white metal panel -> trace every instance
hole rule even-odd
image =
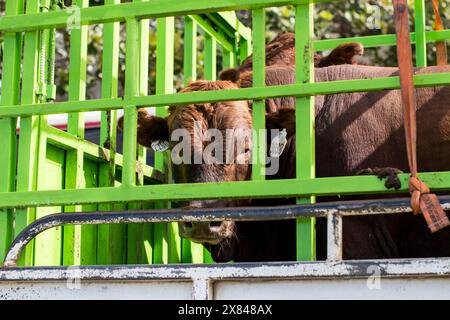
[[[359,300],[387,299],[410,300],[443,299],[450,299],[450,278],[428,278],[418,277],[416,278],[382,278],[378,281],[379,286],[370,279],[366,278],[356,279],[325,279],[321,280],[317,279],[293,280],[241,281],[226,281],[216,282],[214,286],[214,299],[223,300],[230,299],[247,300],[251,299],[272,300],[283,299],[288,300],[292,299],[301,300],[319,299],[326,300],[346,299]]]
[[[43,282],[27,281],[25,282],[0,282],[0,300],[51,300],[55,299],[62,300],[76,300],[80,299],[97,300],[125,300],[129,299],[136,300],[164,300],[181,299],[186,300],[193,299],[193,286],[192,282],[184,281],[100,281],[83,281],[79,283],[71,281],[47,281]]]
[[[244,279],[228,281],[215,280],[212,286],[212,295],[208,297],[219,300],[247,300],[256,299],[260,300],[295,299],[305,300],[314,299],[410,299],[416,300],[437,299],[450,299],[450,278],[446,277],[426,278],[421,277],[413,278],[383,278],[379,279],[379,286],[370,279],[363,278],[355,279],[308,279],[272,280]],[[194,283],[185,281],[84,281],[79,284],[64,281],[38,282],[33,281],[21,282],[0,282],[0,300],[15,299],[36,300],[56,299],[69,300],[83,299],[94,300],[102,299],[111,300],[119,299],[150,300],[169,300],[178,299],[189,300],[195,298],[204,299],[194,295]]]
[[[55,267],[8,268],[0,269],[0,299],[201,299],[369,299],[450,299],[450,258],[438,258],[436,259],[416,259],[316,262],[265,263],[250,263],[199,265],[130,265],[108,266]]]

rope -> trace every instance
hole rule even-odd
[[[447,65],[447,49],[445,40],[443,41],[437,41],[436,44],[436,50],[437,64],[438,66],[443,65]],[[439,0],[434,0],[432,1],[435,20],[434,30],[438,31],[443,30],[444,30],[444,26],[439,12]]]
[[[399,69],[401,90],[402,106],[404,117],[404,123],[408,162],[411,174],[409,182],[409,190],[411,194],[411,204],[414,214],[422,212],[429,227],[431,232],[435,232],[449,225],[450,223],[435,194],[431,194],[429,189],[424,182],[417,177],[417,171],[416,138],[417,140],[415,95],[413,81],[413,75],[412,54],[410,38],[408,10],[407,0],[393,0],[394,6],[395,23],[397,38],[397,54]]]

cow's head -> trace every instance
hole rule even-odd
[[[149,115],[145,109],[139,109],[137,133],[139,144],[148,147],[153,147],[163,141],[169,141],[170,154],[174,183],[181,183],[237,181],[249,180],[251,176],[251,165],[252,129],[251,106],[249,101],[234,101],[228,102],[209,103],[184,105],[169,108],[169,115],[165,118]],[[179,224],[179,232],[182,237],[203,244],[210,250],[215,261],[219,262],[232,260],[237,250],[239,240],[236,235],[240,225],[230,220],[215,222],[184,222]],[[293,135],[295,128],[293,110],[285,109],[267,115],[266,120],[267,128],[274,129],[278,132],[283,129],[287,130],[288,138]],[[201,200],[179,203],[182,208],[206,208],[238,206],[247,205],[249,201],[241,200]],[[180,92],[238,89],[238,85],[228,81],[196,81]],[[122,129],[124,118],[120,118],[118,126]],[[271,135],[266,138],[271,139]]]
[[[169,141],[173,178],[175,183],[188,183],[234,181],[250,180],[251,167],[250,162],[252,117],[248,101],[233,101],[229,102],[206,103],[183,105],[169,108],[169,115],[165,118],[149,115],[144,109],[140,109],[138,115],[138,143],[148,147],[154,146],[161,141]],[[230,220],[220,222],[188,222],[179,224],[179,231],[181,236],[190,240],[208,245],[215,245],[233,238],[236,225]],[[192,83],[180,92],[238,89],[237,85],[228,81],[198,81]],[[244,205],[248,203],[237,200],[204,200],[179,203],[184,208],[194,208],[223,207]],[[123,126],[122,118],[119,122],[119,129]]]

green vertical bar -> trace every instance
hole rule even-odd
[[[4,47],[3,60],[2,88],[1,105],[15,105],[19,103],[20,83],[21,50],[22,46],[22,35],[18,33],[16,34],[5,34],[3,42]],[[15,178],[16,172],[16,130],[17,118],[4,118],[0,120],[0,136],[3,137],[3,150],[0,156],[0,178],[0,192],[9,192],[14,191]],[[14,222],[13,210],[0,210],[0,261],[4,260],[6,252],[11,244],[13,233],[13,220]],[[5,16],[23,14],[23,0],[11,0],[6,3]]]
[[[217,52],[217,43],[216,39],[212,37],[207,34],[205,34],[205,59],[204,63],[205,67],[204,73],[206,81],[207,80],[216,80],[217,66],[216,58]]]
[[[241,64],[249,55],[253,54],[252,53],[252,46],[250,41],[240,39],[240,43],[239,56]]]
[[[195,81],[197,78],[196,65],[197,67],[197,25],[195,21],[187,15],[184,19],[184,85],[187,86],[191,81]]]
[[[426,41],[425,26],[426,28],[425,19],[425,0],[414,0],[414,24],[416,39],[415,47],[416,49],[416,67],[426,67],[427,63]]]
[[[157,34],[156,75],[156,94],[165,94],[173,92],[174,56],[174,17],[157,18]],[[154,225],[154,263],[158,263],[181,262],[181,241],[178,235],[178,227],[176,223],[159,223]],[[164,153],[155,153],[155,168],[164,172],[170,176],[169,165],[169,152]],[[168,114],[165,108],[156,108],[156,115],[164,117]],[[160,208],[169,206],[171,204],[157,203],[155,207]]]
[[[22,117],[20,123],[20,129],[18,159],[17,184],[17,191],[31,191],[36,190],[36,180],[40,120],[38,116],[31,116],[27,117]],[[33,104],[37,103],[36,94],[39,48],[39,31],[30,31],[25,33],[24,41],[23,64],[22,87],[22,104]],[[29,208],[27,209],[17,209],[15,217],[15,237],[29,224],[35,220],[35,208]],[[17,265],[32,265],[33,261],[33,242],[28,245]],[[26,6],[26,14],[39,13],[39,0],[28,0]]]
[[[265,133],[261,134],[265,128],[265,101],[263,100],[253,101],[252,115],[253,125],[252,152],[252,180],[265,180],[265,158],[266,152]],[[253,87],[265,87],[265,13],[264,9],[257,9],[252,11],[252,18],[253,22],[252,27],[253,49]]]
[[[125,99],[139,95],[139,88],[140,76],[139,72],[140,60],[140,51],[139,40],[140,24],[137,19],[128,19],[126,22],[126,55],[125,78]],[[136,167],[137,145],[137,109],[135,105],[129,105],[125,107],[124,114],[123,162],[122,179],[122,183],[124,187],[136,185]],[[128,239],[127,246],[129,250],[133,249],[133,252],[127,252],[127,262],[131,262],[140,258],[141,254],[133,245],[130,241],[142,241],[134,231],[138,231],[131,226],[131,239]],[[130,226],[127,230],[130,231]]]
[[[137,121],[137,111],[136,106],[132,105],[125,106],[124,115],[124,126],[123,149],[123,159],[122,182],[122,186],[134,186],[136,183],[136,151],[137,143],[136,139]],[[138,65],[139,57],[139,23],[137,19],[128,19],[126,22],[126,55],[125,78],[125,91],[124,89],[125,100],[138,95],[139,91],[139,63]]]
[[[232,68],[236,65],[234,63],[235,61],[234,52],[229,51],[225,49],[223,49],[222,58],[223,61],[222,64],[223,69]]]
[[[298,179],[309,179],[315,177],[315,172],[314,115],[314,97],[303,97],[296,99],[296,153],[296,174]],[[295,29],[296,53],[296,83],[307,83],[314,82],[313,46],[313,4],[296,5],[296,22]],[[315,259],[315,218],[299,218],[297,221],[297,259],[300,261]],[[297,200],[297,203],[309,203],[314,202],[314,198],[303,198]]]
[[[153,248],[153,224],[132,224],[127,226],[127,263],[133,264],[140,263],[152,264]],[[139,22],[138,32],[139,54],[139,66],[138,70],[139,76],[139,95],[148,95],[148,69],[149,47],[149,19],[144,19]],[[142,146],[138,146],[138,161],[143,167],[146,163],[146,150]],[[144,185],[144,176],[142,170],[138,170],[138,174],[137,185]],[[144,205],[141,203],[131,203],[128,207],[135,210],[144,209]],[[133,0],[136,2],[143,2],[149,0]]]
[[[207,34],[205,34],[204,51],[205,49],[204,56],[204,76],[205,80],[210,80],[215,81],[217,72],[217,63],[216,59],[217,51],[217,42],[214,38]],[[213,263],[213,260],[209,251],[203,248],[203,261],[206,263]]]
[[[69,81],[69,90],[68,95],[69,101],[79,101],[85,99],[86,89],[86,68],[87,54],[88,26],[74,26],[70,33],[70,58]],[[96,264],[96,241],[93,241],[92,233],[96,233],[97,226],[64,226],[63,261],[64,265],[71,265]],[[65,189],[71,189],[86,188],[86,183],[84,172],[84,152],[80,149],[67,151],[66,157]],[[69,113],[67,131],[72,134],[84,139],[84,118],[83,113]],[[81,8],[89,7],[89,0],[76,0],[71,3]],[[69,212],[84,210],[83,206],[66,206],[64,211]]]
[[[119,62],[120,22],[104,23],[103,33],[102,82],[102,98],[116,98],[118,95],[118,72]],[[126,227],[122,225],[98,225],[97,255],[97,264],[121,264],[125,262],[125,255]],[[101,111],[100,145],[110,148],[110,157],[108,163],[99,163],[99,187],[115,186],[115,161],[117,141],[117,133],[116,129],[117,117],[117,110]],[[104,211],[108,211],[116,209],[124,209],[125,205],[100,204],[99,210]],[[121,0],[106,0],[105,5],[119,4]]]
[[[51,160],[47,159],[47,134],[46,130],[47,122],[47,116],[40,116],[40,127],[37,169],[37,190],[45,190],[62,188],[62,167],[52,165],[54,159]],[[38,266],[49,265],[58,266],[61,264],[62,250],[62,228],[58,227],[47,230],[40,234],[35,238],[34,255],[34,265]],[[41,101],[46,101],[47,94],[46,90],[48,82],[49,75],[53,73],[54,63],[49,63],[49,58],[55,54],[49,51],[56,49],[50,45],[51,39],[50,34],[53,30],[46,29],[41,31],[39,59],[39,75],[38,84],[41,91],[39,97]],[[44,207],[36,209],[36,219],[42,218],[50,214],[61,212],[61,207]],[[48,11],[49,1],[41,1],[42,11],[44,12]],[[64,155],[63,151],[60,155]]]
[[[47,160],[47,154],[53,152],[53,148],[47,152],[47,138],[46,129],[40,131],[39,140],[39,153],[37,190],[63,189],[63,179],[64,151],[60,150],[57,161],[60,166],[56,165],[54,157],[57,155],[51,154]],[[35,238],[34,266],[60,266],[62,258],[62,227],[57,227],[44,231]],[[61,207],[44,207],[36,209],[36,220],[48,215],[61,212]],[[46,121],[45,116],[41,116],[41,124]]]
[[[197,29],[197,23],[189,17],[186,16],[184,22],[184,85],[187,86],[191,81],[195,81],[197,78]],[[201,244],[197,244],[185,239],[182,239],[182,263],[203,263],[203,252],[204,248]]]
[[[85,99],[86,85],[86,67],[88,35],[88,26],[75,26],[70,32],[70,58],[69,81],[69,101],[83,100]],[[68,113],[68,126],[67,131],[81,138],[84,138],[84,117],[83,113]],[[75,0],[71,3],[81,8],[89,7],[89,0]]]
[[[134,186],[136,183],[136,150],[137,146],[136,139],[137,117],[137,111],[136,106],[132,105],[125,106],[124,115],[124,127],[123,150],[123,157],[122,184],[125,186]],[[139,61],[139,23],[137,19],[128,19],[126,22],[126,56],[125,79],[125,100],[131,97],[138,95],[139,87],[138,69],[139,65],[136,61]]]

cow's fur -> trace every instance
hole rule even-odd
[[[353,175],[366,167],[389,166],[408,171],[400,93],[398,89],[372,92],[347,93],[316,97],[315,107],[316,168],[316,177],[324,177]],[[371,216],[344,218],[344,259],[392,258],[449,256],[450,228],[445,229],[435,234],[430,233],[422,216],[405,215]],[[430,87],[416,89],[417,107],[417,152],[420,171],[446,171],[450,169],[450,109],[444,101],[450,100],[450,87]],[[267,129],[286,128],[288,133],[288,143],[280,161],[282,165],[278,174],[272,178],[282,179],[295,177],[295,134],[291,134],[295,129],[293,99],[287,107],[267,116]],[[398,75],[398,68],[393,68],[358,66],[334,66],[316,71],[316,81],[331,81],[385,77]],[[326,258],[326,222],[322,219],[317,220],[317,254],[319,259]],[[450,72],[450,66],[415,69],[416,74],[443,72]],[[291,71],[287,70],[283,77],[283,70],[276,70],[279,77],[291,80]]]
[[[294,33],[284,32],[286,33],[280,33],[277,37],[267,44],[265,54],[266,60],[265,64],[268,66],[278,65],[295,66],[295,37]],[[357,42],[352,42],[339,45],[335,48],[327,55],[315,54],[314,57],[314,67],[319,68],[333,65],[348,64],[356,64],[356,57],[364,54],[364,48],[362,44]],[[222,71],[218,77],[222,80],[228,80],[234,82],[238,82],[242,74],[246,72],[252,71],[253,65],[253,56],[251,55],[245,59],[238,68],[232,68]]]
[[[385,91],[334,94],[315,97],[316,131],[316,171],[318,177],[353,175],[363,168],[389,166],[408,171],[403,130],[399,89]],[[445,229],[435,234],[429,232],[422,217],[409,215],[344,218],[344,259],[444,256],[450,256],[450,229]],[[238,222],[233,225],[235,236],[227,239],[218,245],[207,245],[216,261],[242,261],[295,260],[295,221],[278,222]],[[450,87],[437,87],[416,89],[418,113],[418,159],[420,171],[450,170],[450,110],[445,102],[450,100]],[[273,100],[276,112],[269,113],[266,120],[268,128],[288,128],[288,144],[281,157],[281,169],[274,178],[295,178],[295,147],[293,99]],[[399,71],[395,68],[342,65],[315,69],[316,82],[396,76]],[[233,103],[227,102],[228,108],[222,109],[219,104],[211,106],[195,105],[177,107],[178,114],[194,111],[202,113],[205,119],[217,119],[204,122],[209,126],[234,127],[226,123],[235,118],[242,118],[243,113],[233,113]],[[272,85],[293,83],[293,67],[274,66],[266,68],[266,79],[276,79]],[[248,174],[228,175],[226,171],[209,170],[209,174],[218,175],[213,178],[195,180],[192,176],[184,181],[219,181],[242,180],[250,178]],[[326,257],[325,223],[318,218],[317,227],[317,253],[319,259]],[[450,66],[418,69],[416,73],[450,72]],[[218,206],[217,202],[197,202],[196,206]],[[242,100],[235,110],[243,110]],[[251,126],[251,119],[244,121],[245,125]],[[218,110],[227,110],[219,115]],[[175,114],[173,109],[169,119]],[[147,135],[146,139],[154,139]]]

